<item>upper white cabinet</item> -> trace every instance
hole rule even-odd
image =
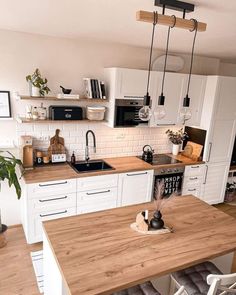
[[[177,124],[178,114],[180,102],[184,87],[185,83],[185,75],[183,74],[170,73],[166,73],[163,93],[165,97],[165,102],[164,106],[166,113],[165,117],[159,120],[155,114],[158,108],[158,99],[161,94],[163,73],[157,72],[155,74],[155,81],[156,89],[151,90],[153,94],[152,101],[152,107],[153,115],[150,121],[150,127],[155,127],[163,125],[173,125]]]
[[[192,115],[190,119],[186,122],[186,125],[191,126],[199,126],[201,121],[201,118],[203,103],[205,92],[207,76],[196,75],[192,75],[191,78],[190,86],[189,90],[190,104],[190,108]],[[183,75],[185,76],[184,80],[185,80],[182,94],[181,95],[180,106],[180,110],[183,106],[183,100],[186,95],[188,82],[188,75]],[[179,116],[178,119],[178,123],[182,124],[183,122]]]
[[[136,172],[124,173],[119,175],[119,187],[118,206],[124,206],[141,203],[151,201],[152,192],[153,176],[153,170],[148,170],[150,171],[140,171]]]

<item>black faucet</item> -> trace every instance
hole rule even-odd
[[[96,152],[96,140],[94,132],[92,130],[88,130],[86,133],[86,141],[85,154],[85,158],[86,162],[88,162],[90,158],[89,157],[89,150],[88,141],[88,137],[89,133],[91,133],[93,137],[93,144],[95,154]]]

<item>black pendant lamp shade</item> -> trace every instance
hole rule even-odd
[[[147,93],[144,97],[144,100],[143,105],[146,106],[150,106],[151,97],[148,92]]]
[[[165,102],[165,97],[162,92],[160,96],[159,95],[158,104],[160,106],[164,106]]]
[[[187,95],[189,94],[187,94],[183,101],[183,107],[189,107],[190,105],[190,97]]]

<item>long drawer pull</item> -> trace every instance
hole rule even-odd
[[[60,212],[48,214],[40,214],[40,217],[44,217],[56,215],[67,213],[67,210],[65,210]]]
[[[196,166],[191,166],[191,168],[196,169],[196,168],[200,168],[200,166],[198,165]]]
[[[103,191],[91,193],[85,193],[88,195],[93,195],[105,193],[108,193],[112,190],[105,190],[107,191]]]
[[[129,176],[133,176],[144,175],[148,174],[148,172],[144,172],[142,173],[128,174],[125,175]]]
[[[199,178],[197,177],[190,177],[189,180],[197,180]]]
[[[65,182],[61,182],[49,184],[39,184],[40,187],[45,187],[59,185],[67,184],[68,183],[66,180]]]
[[[196,189],[188,189],[188,191],[193,192],[191,191],[196,191]]]
[[[158,126],[173,126],[177,124],[174,123],[170,123],[166,124],[155,124]]]
[[[69,197],[67,196],[63,197],[55,198],[43,200],[39,200],[39,202],[46,202],[58,200],[66,199]]]

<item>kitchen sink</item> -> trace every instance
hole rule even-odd
[[[97,171],[102,171],[111,170],[115,169],[104,161],[102,160],[93,160],[86,162],[87,161],[76,162],[75,164],[71,164],[71,165],[74,169],[75,170],[80,173],[90,172]]]

